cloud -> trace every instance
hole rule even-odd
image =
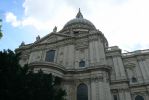
[[[12,24],[12,26],[16,27],[19,26],[20,26],[21,22],[17,20],[17,16],[16,16],[11,12],[7,12],[6,15],[6,22],[8,22]]]
[[[56,11],[60,8],[57,6],[57,2],[54,0],[44,0],[44,2],[41,0],[35,0],[37,1],[31,0],[25,0],[23,4],[25,16],[29,17],[28,16],[37,18],[41,20],[46,20],[54,16],[56,12],[54,11]],[[59,1],[58,5],[60,3]]]
[[[100,6],[98,3],[93,6],[96,6],[92,8],[92,15],[89,17],[95,25],[100,30],[104,33],[108,40],[110,45],[117,45],[122,49],[130,51],[138,49],[145,49],[149,48],[149,43],[147,37],[149,37],[149,32],[148,28],[149,24],[149,6],[146,4],[149,4],[149,1],[147,0],[130,0],[123,3],[124,4],[110,5],[105,3]],[[97,9],[101,10],[99,12],[98,14],[96,8]],[[99,6],[98,8],[96,7]],[[138,46],[139,45],[141,46]]]
[[[24,15],[23,15],[21,20],[17,19],[17,16],[10,12],[6,14],[6,21],[10,23],[15,27],[21,26],[23,27],[27,26],[34,27],[37,31],[41,31],[43,30],[49,32],[55,27],[53,26],[58,26],[58,30],[62,29],[62,28],[66,22],[75,17],[75,16],[79,7],[81,10],[84,16],[84,18],[89,19],[96,27],[98,29],[102,31],[108,39],[110,46],[114,45],[118,45],[121,48],[125,50],[130,51],[138,49],[145,49],[149,48],[149,40],[148,42],[149,32],[148,28],[149,24],[149,5],[148,7],[149,1],[147,0],[80,0],[57,0],[59,1],[53,0],[44,0],[44,2],[41,0],[24,0],[24,2],[22,5],[24,8]],[[46,35],[46,32],[41,35]]]
[[[41,0],[36,0],[36,2],[33,0],[25,0],[23,4],[22,5],[24,8],[24,16],[23,14],[22,19],[17,19],[17,16],[12,12],[6,13],[6,22],[11,23],[11,25],[15,27],[19,27],[19,26],[23,27],[27,26],[35,28],[37,31],[41,31],[45,30],[49,32],[50,31],[56,26],[59,26],[59,30],[63,27],[64,23],[66,23],[70,18],[74,18],[75,14],[74,16],[73,12],[75,13],[74,9],[65,5],[65,1],[63,4],[62,0],[61,0],[58,2],[54,0],[45,0],[44,2]],[[60,6],[58,5],[61,4]]]

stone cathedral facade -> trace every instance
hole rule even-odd
[[[64,88],[67,93],[66,100],[149,100],[149,50],[139,50],[132,52],[126,53],[122,53],[120,48],[116,46],[110,47],[108,46],[108,42],[106,38],[102,32],[95,28],[95,26],[88,20],[84,18],[82,14],[79,10],[75,18],[69,21],[64,25],[63,29],[57,32],[56,26],[51,33],[43,37],[44,38],[37,37],[35,43],[28,44],[22,43],[19,48],[16,49],[16,53],[21,52],[21,58],[20,63],[23,67],[24,64],[29,64],[30,67],[34,69],[35,72],[41,69],[46,73],[52,73],[53,75],[61,77],[63,79],[62,84],[62,88]]]

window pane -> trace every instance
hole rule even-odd
[[[135,100],[143,100],[145,99],[141,96],[140,95],[136,96]]]
[[[113,95],[114,100],[118,100],[117,95]]]
[[[79,67],[85,67],[85,60],[84,62],[83,60],[79,62]]]
[[[132,77],[132,82],[137,82],[137,79],[134,77]]]
[[[77,89],[77,100],[88,100],[88,90],[87,85],[83,84],[80,84]]]
[[[55,50],[51,50],[47,52],[46,57],[46,61],[50,62],[54,62]]]

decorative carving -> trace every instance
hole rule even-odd
[[[81,51],[79,52],[84,53],[85,49],[84,50],[83,48],[79,50]]]
[[[85,38],[83,39],[78,39],[76,42],[75,48],[77,49],[81,49],[88,48],[89,44],[88,41],[89,40]]]
[[[97,81],[96,82],[96,100],[99,100],[99,85]]]
[[[64,62],[61,60],[60,63],[61,64]]]
[[[63,52],[60,52],[60,55],[63,55]]]
[[[103,82],[103,77],[98,77],[100,76],[96,77],[97,76],[91,78],[91,80],[95,82],[100,82],[98,81]]]
[[[127,64],[125,65],[127,69],[132,70],[136,67],[136,65],[132,63]]]
[[[68,65],[68,61],[67,60],[66,65]]]
[[[42,51],[37,51],[39,52],[35,52],[31,53],[31,57],[30,62],[40,61],[41,59],[41,57]]]
[[[56,41],[57,40],[56,36],[53,36],[48,39],[48,43],[51,43]],[[56,45],[55,43],[54,45]]]
[[[115,93],[114,94],[119,92],[117,91],[119,90],[115,89],[110,90],[113,92],[111,93]]]
[[[143,56],[137,56],[137,60],[140,61],[144,61],[145,59],[145,57]]]

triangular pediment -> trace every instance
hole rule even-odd
[[[58,33],[52,33],[50,34],[49,34],[39,40],[34,42],[34,45],[41,44],[50,43],[62,40],[67,38],[71,38],[72,36],[67,35]]]

